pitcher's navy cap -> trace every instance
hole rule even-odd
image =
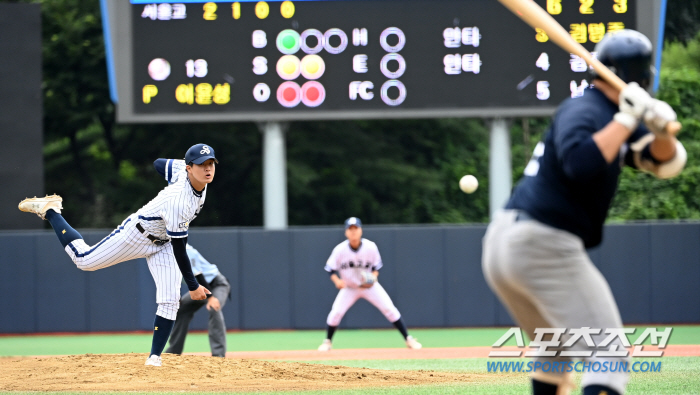
[[[356,217],[349,217],[345,222],[345,229],[347,229],[351,226],[356,226],[359,228],[363,227],[362,226],[362,223],[360,219]]]
[[[189,148],[185,156],[185,160],[186,164],[194,163],[199,165],[209,159],[214,159],[215,162],[218,163],[218,161],[215,157],[214,149],[210,146],[205,144],[196,144]]]

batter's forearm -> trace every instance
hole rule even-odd
[[[617,158],[622,146],[633,132],[621,124],[615,121],[611,121],[607,126],[593,135],[593,139],[604,158],[608,164]]]
[[[171,243],[175,257],[177,263],[185,281],[188,287],[189,291],[196,291],[200,286],[196,279],[192,271],[188,255],[186,251],[187,237],[181,238],[172,238]]]
[[[676,154],[676,141],[675,137],[671,136],[668,138],[663,138],[655,137],[650,144],[649,149],[651,154],[657,161],[661,162],[665,162],[671,160]]]

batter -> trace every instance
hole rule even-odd
[[[616,191],[622,166],[626,165],[651,173],[660,178],[670,178],[680,174],[686,162],[686,153],[681,143],[664,131],[665,126],[676,119],[676,114],[668,104],[650,97],[645,89],[651,81],[651,42],[637,31],[624,30],[618,33],[606,35],[596,46],[599,60],[629,84],[620,92],[594,75],[593,88],[586,90],[583,97],[565,100],[558,108],[544,142],[538,144],[532,159],[504,210],[495,216],[484,237],[482,263],[486,280],[518,324],[534,339],[536,328],[601,328],[603,333],[591,337],[599,345],[606,336],[605,329],[623,327],[619,312],[608,283],[588,257],[585,249],[601,244],[604,221]],[[584,395],[618,395],[625,392],[629,372],[594,372],[584,372],[581,383]],[[565,371],[532,372],[532,388],[535,395],[565,394],[572,388]],[[594,355],[588,362],[626,362],[622,357],[599,357]],[[564,365],[568,358],[543,358],[538,362]],[[572,351],[593,351],[582,341]],[[615,346],[622,347],[618,338]]]

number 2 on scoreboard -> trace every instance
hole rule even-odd
[[[208,2],[203,5],[203,8],[204,12],[203,17],[204,19],[210,21],[215,20],[217,19],[216,10],[217,12],[217,7],[216,3],[212,2]]]
[[[579,9],[580,13],[583,14],[592,14],[595,12],[592,8],[593,4],[594,4],[594,0],[580,0],[581,5]]]

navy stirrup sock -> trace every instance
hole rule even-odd
[[[68,244],[77,239],[82,239],[82,237],[79,232],[78,232],[70,226],[60,214],[53,210],[49,209],[45,214],[45,217],[48,221],[54,230],[58,238],[64,249]]]
[[[404,336],[405,340],[408,336],[408,333],[406,328],[401,318],[400,317],[397,321],[393,322],[393,324],[401,333]]]
[[[334,333],[337,328],[337,326],[328,326],[327,329],[327,339],[330,340],[332,339]]]
[[[168,340],[174,325],[175,321],[173,320],[169,320],[160,316],[156,315],[154,322],[154,328],[152,344],[150,355],[155,355],[160,356]]]

